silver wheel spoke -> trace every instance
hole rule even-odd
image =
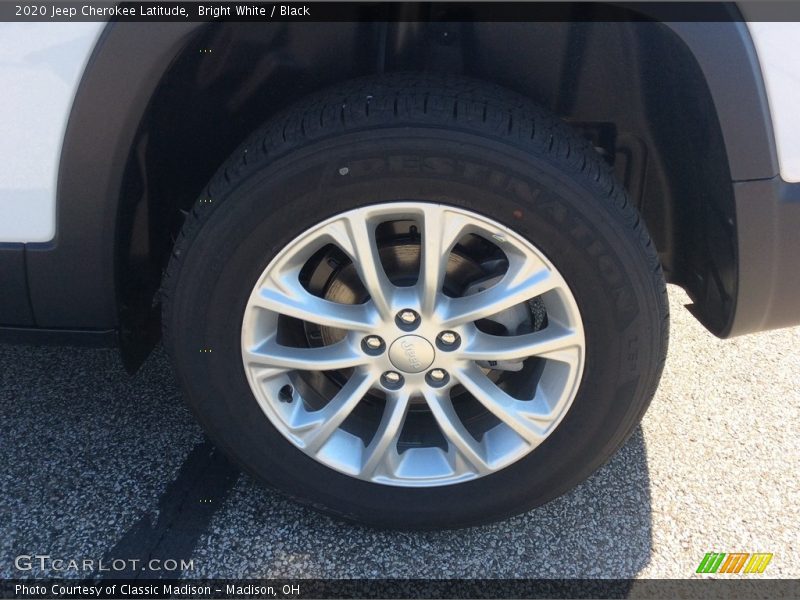
[[[515,399],[496,386],[477,365],[472,365],[458,371],[457,376],[460,382],[483,406],[514,431],[526,442],[533,445],[540,443],[545,436],[545,432],[537,422],[539,420],[549,420],[549,415],[532,413],[524,408],[530,403]]]
[[[431,205],[426,207],[423,214],[422,239],[422,251],[418,284],[421,310],[426,315],[433,313],[438,298],[442,292],[444,279],[450,253],[470,222],[462,216],[445,207],[438,205]]]
[[[462,350],[457,352],[460,358],[475,361],[511,361],[520,360],[533,356],[549,358],[563,362],[573,363],[577,360],[583,340],[582,335],[571,329],[556,324],[552,324],[544,329],[531,333],[515,336],[496,336],[477,331],[467,346]]]
[[[391,471],[390,461],[397,454],[396,445],[403,427],[408,408],[409,395],[405,390],[387,396],[383,415],[377,430],[372,440],[365,450],[361,472],[361,476],[372,476],[383,465],[387,465]]]
[[[531,271],[521,278],[506,274],[496,285],[475,294],[458,298],[446,298],[443,302],[442,327],[451,328],[481,319],[484,319],[552,290],[558,286],[558,282],[545,267]]]
[[[450,392],[430,389],[424,393],[427,404],[444,436],[454,453],[460,455],[470,466],[475,474],[486,474],[492,471],[488,464],[481,446],[466,429],[457,414],[449,397]]]
[[[307,451],[315,453],[323,446],[351,413],[375,382],[375,377],[369,373],[357,371],[330,401],[320,410],[305,414],[303,420],[292,424],[297,428],[307,428],[311,429],[305,440],[305,447]]]
[[[391,317],[391,308],[389,302],[394,287],[389,280],[381,263],[375,239],[375,232],[368,219],[360,214],[343,218],[341,230],[346,234],[344,238],[338,238],[339,245],[350,257],[353,262],[363,284],[381,317],[387,320]]]
[[[262,287],[253,299],[253,304],[267,310],[320,325],[348,330],[365,331],[371,331],[378,323],[377,315],[365,304],[357,305],[341,304],[322,299],[312,295],[303,288],[298,281],[296,287],[288,293],[275,288]]]
[[[332,345],[318,348],[299,348],[279,345],[271,338],[255,348],[245,352],[245,360],[247,364],[265,368],[266,372],[262,376],[275,374],[291,370],[316,370],[323,371],[349,368],[365,364],[369,358],[358,350],[352,347],[348,340],[343,340]]]

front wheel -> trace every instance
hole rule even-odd
[[[652,243],[624,191],[589,144],[560,121],[511,92],[466,79],[399,75],[357,81],[308,99],[264,126],[232,157],[191,212],[175,248],[165,281],[164,337],[189,402],[212,439],[256,477],[319,509],[375,525],[395,527],[454,527],[495,520],[546,502],[583,480],[625,441],[641,418],[656,388],[668,340],[665,286]]]

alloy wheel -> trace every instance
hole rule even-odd
[[[328,219],[291,240],[262,272],[245,307],[241,338],[243,363],[250,387],[266,417],[283,436],[308,456],[335,470],[373,483],[419,487],[449,485],[489,475],[519,460],[541,444],[564,418],[579,388],[584,365],[585,342],[580,312],[566,281],[540,250],[514,231],[475,212],[449,206],[419,202],[392,202],[357,208]]]

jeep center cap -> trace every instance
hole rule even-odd
[[[399,370],[408,373],[416,373],[426,370],[433,362],[435,354],[433,345],[423,338],[415,335],[407,335],[397,339],[391,346],[389,350],[389,358],[393,365]]]

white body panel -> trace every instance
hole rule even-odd
[[[42,242],[51,240],[55,236],[56,214],[56,183],[63,139],[74,96],[88,58],[105,23],[0,23],[0,242]]]
[[[45,242],[53,239],[56,232],[56,188],[62,143],[74,96],[85,66],[105,23],[76,23],[0,23],[0,180],[0,242]],[[800,182],[800,42],[800,23],[755,23],[748,23],[759,58],[768,94],[782,178],[788,182]]]
[[[747,24],[758,55],[767,92],[775,137],[781,177],[788,182],[800,182],[800,23],[762,22],[753,22]]]

